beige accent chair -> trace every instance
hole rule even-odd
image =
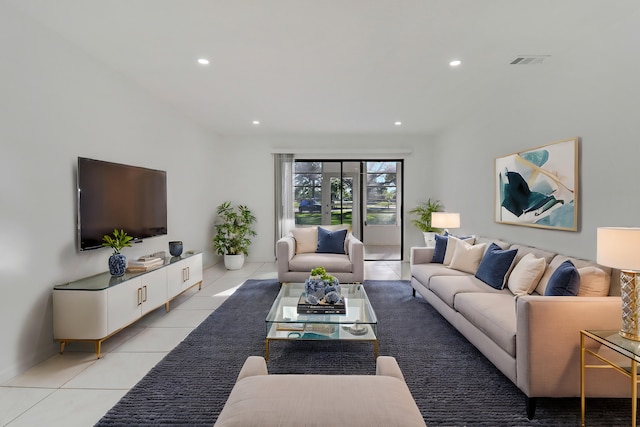
[[[316,253],[318,237],[317,226],[295,228],[290,234],[276,241],[276,251],[278,275],[278,279],[281,283],[290,282],[304,282],[309,276],[312,269],[318,267],[324,267],[328,274],[335,276],[342,283],[362,283],[364,279],[364,244],[350,232],[347,233],[344,245],[345,254],[331,253]],[[349,226],[327,226],[319,226],[333,231],[346,228]]]
[[[346,426],[353,427],[401,427],[426,426],[422,415],[413,398],[395,358],[387,356],[377,357],[376,375],[304,375],[300,374],[268,375],[265,358],[251,355],[245,362],[229,397],[214,426],[219,427],[295,427],[301,426],[316,427]]]

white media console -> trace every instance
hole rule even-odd
[[[107,339],[153,310],[163,305],[168,313],[171,300],[194,286],[202,287],[203,274],[201,253],[188,253],[178,257],[168,257],[161,266],[145,272],[127,273],[121,277],[113,277],[107,272],[56,286],[53,291],[53,309],[54,339],[60,342],[60,352],[63,353],[66,344],[74,341],[94,341],[97,358],[101,357],[101,343]]]

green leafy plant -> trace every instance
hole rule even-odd
[[[310,275],[311,277],[324,281],[331,283],[335,280],[334,276],[328,274],[325,268],[321,267],[317,267],[313,269],[312,268]]]
[[[133,238],[127,235],[127,233],[121,230],[114,229],[112,238],[110,235],[104,235],[103,240],[102,247],[110,247],[114,250],[114,254],[119,254],[121,249],[125,247],[131,247],[130,243]]]
[[[322,278],[327,275],[326,269],[322,267],[317,267],[313,269],[312,269],[310,274],[312,275],[310,276],[319,276]]]
[[[216,233],[213,239],[214,247],[217,254],[222,255],[237,255],[241,254],[248,255],[248,249],[251,244],[251,237],[258,235],[252,228],[256,218],[248,208],[244,205],[232,206],[228,200],[217,207],[217,216],[219,223],[215,225],[216,229]]]
[[[430,197],[427,201],[420,204],[415,208],[409,211],[409,214],[417,215],[417,218],[412,220],[413,225],[423,232],[434,232],[439,233],[443,230],[432,227],[432,212],[440,212],[444,207],[440,200],[432,200]]]

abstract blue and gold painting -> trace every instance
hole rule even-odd
[[[501,223],[573,231],[577,231],[578,208],[578,138],[572,138],[497,158],[495,162],[496,190],[495,222]]]

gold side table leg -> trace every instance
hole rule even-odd
[[[585,336],[581,333],[580,340],[580,347],[581,351],[580,356],[581,371],[580,372],[580,385],[581,407],[581,426],[584,427],[585,425],[585,412],[586,408],[585,389]]]
[[[266,361],[270,360],[269,359],[269,340],[267,337],[265,341],[266,343],[265,360]]]
[[[378,339],[374,340],[374,358],[378,359],[377,358],[379,354]]]
[[[632,424],[631,422],[632,427],[636,427],[637,400],[637,363],[633,358],[631,361],[631,382],[632,416]]]

